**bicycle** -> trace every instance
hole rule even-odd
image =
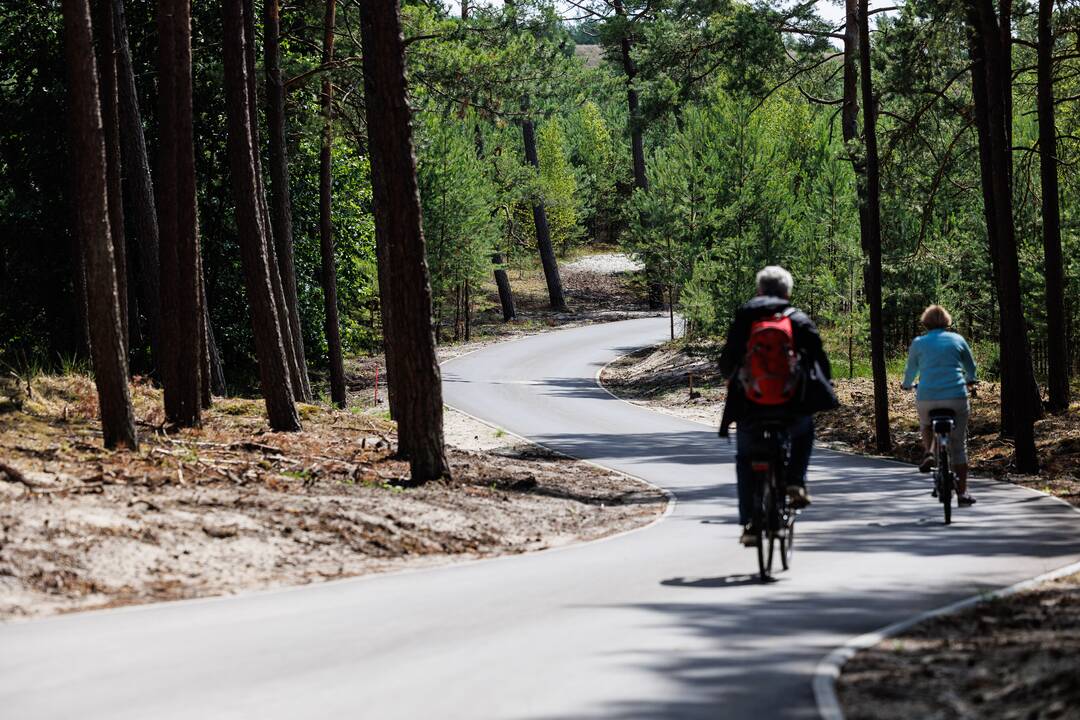
[[[951,524],[952,498],[956,485],[956,477],[951,468],[951,451],[950,447],[951,433],[955,425],[955,412],[950,409],[941,408],[931,410],[929,416],[934,437],[934,446],[935,464],[933,477],[934,481],[934,488],[932,495],[940,500],[943,506],[946,525]]]
[[[792,560],[795,538],[795,521],[798,511],[790,506],[786,491],[786,474],[790,458],[791,445],[786,422],[774,421],[761,424],[751,451],[751,464],[755,488],[753,524],[758,533],[757,552],[760,576],[764,582],[771,578],[776,543],[779,543],[780,557],[783,570],[788,570]]]

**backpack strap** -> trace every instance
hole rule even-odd
[[[792,316],[799,310],[792,306],[787,307],[781,314],[782,317],[790,318]]]

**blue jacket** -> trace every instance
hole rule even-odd
[[[915,339],[910,348],[903,383],[905,390],[910,388],[918,376],[919,382],[917,400],[946,400],[967,397],[966,385],[976,381],[976,367],[969,345],[959,334],[936,328]]]

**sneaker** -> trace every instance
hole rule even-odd
[[[929,473],[935,465],[935,459],[933,454],[927,454],[922,461],[918,467],[921,473]]]
[[[804,508],[811,504],[809,496],[804,486],[798,485],[788,485],[786,491],[791,507],[796,510]]]
[[[976,503],[976,500],[970,494],[966,493],[957,496],[958,506],[963,507],[968,507]]]
[[[760,539],[760,535],[757,530],[753,528],[751,524],[747,524],[744,528],[740,540],[741,544],[746,547],[756,547],[759,543]]]

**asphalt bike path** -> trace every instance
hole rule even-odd
[[[757,580],[755,552],[737,545],[733,447],[707,427],[622,402],[595,384],[599,368],[628,351],[666,339],[668,319],[650,318],[550,332],[487,348],[449,362],[443,368],[446,403],[553,449],[640,477],[677,497],[668,515],[647,528],[575,547],[419,571],[341,581],[288,590],[74,615],[0,626],[0,720],[42,718],[628,718],[816,718],[811,679],[818,660],[849,638],[979,592],[1011,584],[1080,559],[1080,515],[1060,501],[1011,484],[973,480],[978,505],[955,511],[953,526],[943,526],[940,505],[929,496],[930,482],[908,465],[817,450],[809,473],[813,504],[799,519],[793,567],[768,585]]]

